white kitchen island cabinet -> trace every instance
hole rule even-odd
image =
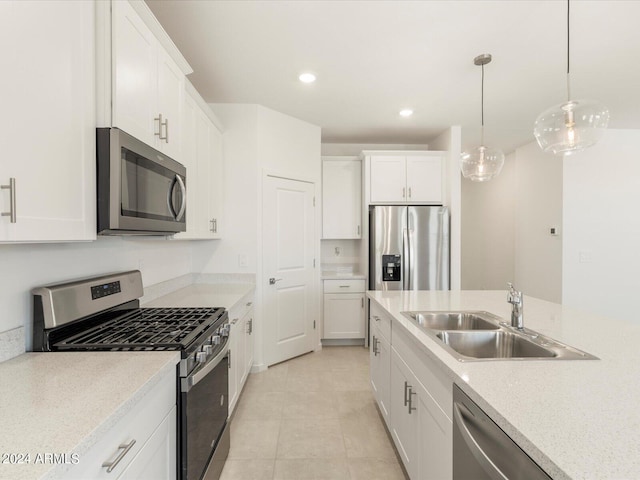
[[[452,422],[450,416],[453,384],[433,361],[421,354],[420,348],[402,328],[394,326],[392,318],[372,302],[370,309],[371,339],[370,371],[372,388],[381,413],[386,422],[401,459],[411,480],[443,480],[452,478]]]
[[[322,168],[322,204],[323,208],[322,239],[360,239],[362,235],[362,161],[356,157],[338,157],[323,157]]]
[[[370,204],[392,204],[396,203],[413,204],[443,204],[443,152],[397,152],[393,154],[370,152],[363,152],[369,162],[370,198]]]
[[[4,73],[0,80],[3,113],[0,122],[3,152],[0,158],[0,209],[0,242],[46,242],[92,240],[96,238],[95,133],[95,2],[43,2],[1,1],[0,6],[0,43],[3,53]]]
[[[391,327],[391,320],[376,306],[371,303],[370,310],[370,329],[371,333],[370,352],[370,380],[373,392],[381,414],[388,428],[390,428],[390,383],[391,379],[390,375],[391,347],[390,349]]]
[[[127,0],[114,0],[112,4],[112,50],[111,54],[112,66],[112,126],[120,128],[131,135],[161,151],[177,161],[181,161],[181,113],[185,76],[176,63],[164,49],[152,31]]]

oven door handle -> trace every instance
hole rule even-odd
[[[193,374],[181,379],[181,391],[184,393],[188,392],[212,371],[216,367],[217,367],[228,354],[228,348],[224,348],[220,353]]]

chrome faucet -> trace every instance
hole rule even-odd
[[[511,326],[520,330],[524,330],[523,309],[523,295],[521,291],[517,291],[511,283],[508,283],[509,290],[507,300],[508,303],[512,304],[511,322]]]

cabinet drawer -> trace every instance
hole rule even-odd
[[[376,327],[381,336],[383,336],[389,343],[391,340],[391,320],[383,310],[372,302],[370,302],[370,322],[376,325]]]
[[[252,307],[254,301],[253,294],[245,297],[231,308],[228,313],[229,318],[229,322],[233,323],[236,319],[236,323],[242,319],[249,311]]]
[[[175,414],[176,394],[176,373],[174,369],[166,375],[127,413],[99,440],[86,453],[82,454],[80,463],[69,470],[65,478],[72,479],[104,479],[118,478],[138,454],[156,429],[170,412],[174,412],[172,421],[176,422]],[[108,473],[107,468],[102,466],[104,462],[110,462],[115,461],[119,454],[122,459],[112,471]],[[126,445],[131,445],[127,453],[123,453]]]
[[[363,293],[365,290],[365,280],[324,280],[324,293]]]

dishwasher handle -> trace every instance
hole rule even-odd
[[[508,478],[495,464],[482,448],[478,442],[474,437],[467,426],[467,418],[473,416],[463,404],[454,401],[454,427],[457,428],[461,436],[470,452],[489,477],[495,480],[508,480]],[[482,432],[481,425],[476,425],[481,433]],[[463,410],[467,413],[466,418]]]

